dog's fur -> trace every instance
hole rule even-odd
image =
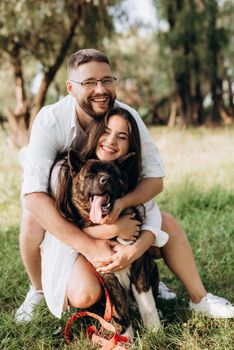
[[[80,228],[91,225],[90,214],[91,206],[94,196],[103,196],[102,206],[101,207],[103,216],[107,215],[112,209],[116,199],[121,197],[126,193],[128,180],[127,171],[130,167],[134,154],[129,154],[114,162],[103,162],[96,159],[89,160],[84,163],[79,159],[78,153],[71,148],[68,153],[69,174],[71,183],[71,191],[70,196],[66,195],[66,200],[71,213],[70,218]],[[125,333],[129,338],[133,336],[129,313],[129,301],[133,296],[138,305],[139,310],[145,327],[150,328],[158,328],[160,324],[155,302],[158,291],[158,272],[157,267],[150,254],[146,252],[142,257],[137,260],[129,267],[115,273],[103,274],[103,278],[110,294],[114,309],[114,319],[118,329],[121,334]],[[137,219],[141,218],[140,213],[134,208]]]

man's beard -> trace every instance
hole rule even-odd
[[[116,95],[107,94],[105,95],[109,98],[107,110],[105,112],[99,113],[95,112],[89,99],[84,101],[78,102],[81,109],[88,115],[92,118],[95,119],[99,119],[105,116],[108,110],[110,110],[114,105],[116,97]],[[92,96],[92,98],[95,97],[99,97],[97,96]]]

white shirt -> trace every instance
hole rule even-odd
[[[22,191],[23,195],[28,193],[37,192],[48,192],[48,181],[51,167],[57,154],[67,150],[78,133],[84,133],[78,123],[75,106],[75,99],[70,95],[68,95],[56,103],[43,107],[38,114],[35,120],[32,128],[30,140],[26,150],[21,157],[24,169],[24,173]],[[162,161],[160,157],[159,152],[152,138],[138,113],[135,110],[124,104],[116,101],[117,105],[128,110],[133,115],[137,122],[140,133],[142,148],[142,161],[143,177],[162,177],[165,175]]]
[[[56,103],[43,107],[38,114],[34,122],[32,129],[29,143],[27,147],[21,154],[21,160],[24,170],[23,183],[21,193],[22,196],[29,193],[38,192],[48,192],[48,184],[51,168],[58,153],[65,152],[70,146],[75,137],[84,134],[84,132],[78,122],[75,106],[75,99],[70,95],[68,95]],[[160,157],[159,152],[152,138],[138,113],[132,108],[116,100],[117,105],[128,110],[133,115],[137,122],[140,134],[142,147],[142,161],[143,177],[163,177],[165,173],[162,161]],[[165,234],[161,229],[161,215],[159,209],[152,200],[146,203],[146,217],[142,225],[142,229],[152,231],[156,237],[155,245],[159,246],[167,241],[168,236],[161,238],[159,236]]]

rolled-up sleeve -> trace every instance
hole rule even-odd
[[[139,130],[141,139],[142,151],[142,174],[144,178],[153,177],[161,177],[165,176],[165,172],[163,163],[159,153],[159,151],[153,139],[137,111],[130,107],[122,103],[118,102],[121,107],[125,108],[132,114],[136,121],[138,125]]]
[[[161,229],[162,223],[162,219],[160,211],[156,203],[152,200],[151,200],[144,204],[145,210],[145,218],[144,218],[141,226],[141,230],[145,230],[150,231],[155,235],[155,241],[153,245],[153,246],[157,246],[160,247],[164,245],[165,245],[169,238],[169,236],[166,232]]]
[[[21,161],[24,170],[22,190],[21,191],[21,195],[23,195],[34,192],[48,192],[48,181],[51,167],[53,163],[57,153],[59,150],[59,145],[57,140],[58,129],[57,131],[58,126],[54,121],[52,115],[45,115],[46,111],[47,110],[43,109],[39,113],[36,118],[32,129],[29,143],[26,149],[21,155]]]

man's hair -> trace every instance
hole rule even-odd
[[[97,62],[101,62],[106,63],[109,65],[110,63],[108,58],[105,54],[100,51],[93,49],[81,49],[71,55],[68,64],[68,74],[71,70],[76,69],[80,66],[80,65],[94,61]]]

